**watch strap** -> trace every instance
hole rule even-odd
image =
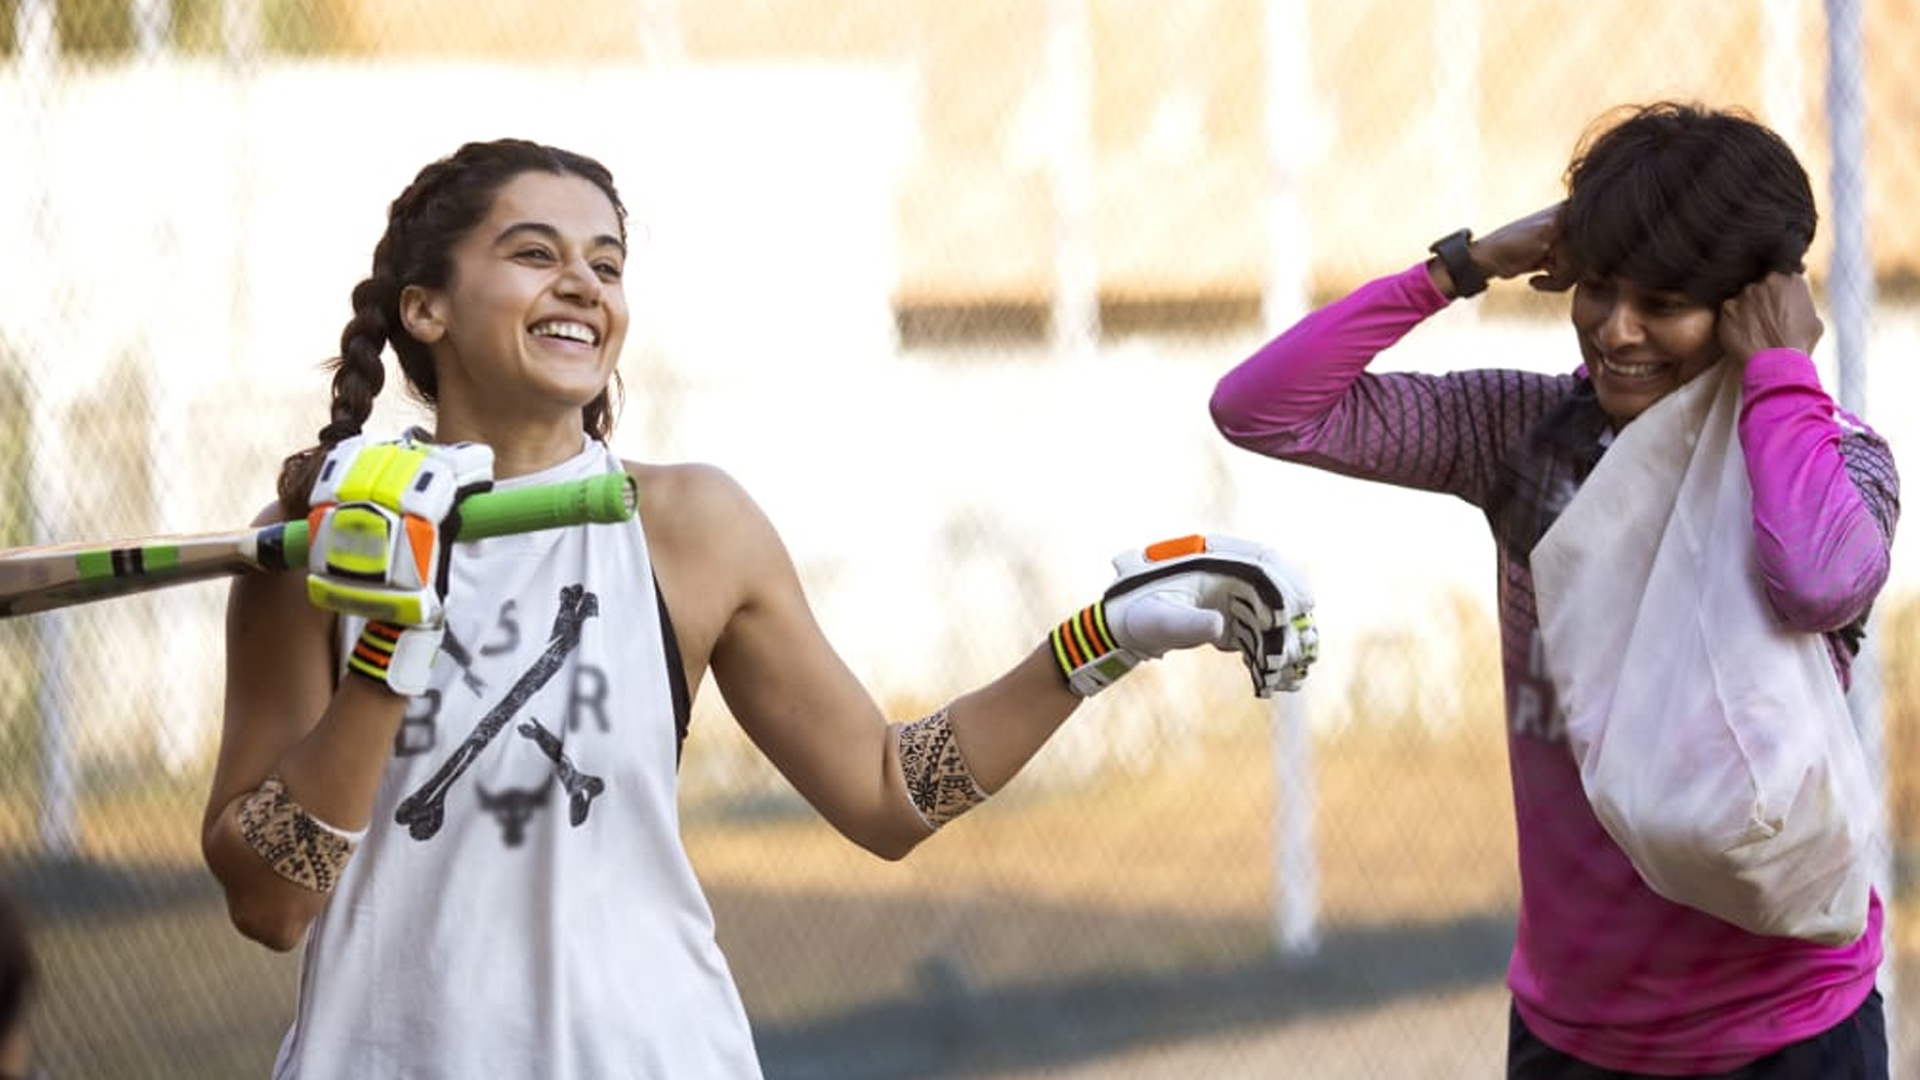
[[[1456,297],[1469,298],[1485,291],[1489,283],[1488,276],[1470,259],[1469,246],[1472,240],[1471,229],[1462,228],[1435,241],[1428,249],[1438,258],[1452,280]]]

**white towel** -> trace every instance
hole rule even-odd
[[[1653,891],[1754,932],[1838,945],[1858,938],[1866,924],[1876,791],[1822,636],[1783,628],[1768,606],[1754,555],[1751,491],[1738,438],[1740,379],[1723,363],[1671,394],[1626,425],[1585,484],[1531,554],[1544,658],[1565,717],[1567,737],[1595,813]]]

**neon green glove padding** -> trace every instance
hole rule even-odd
[[[332,447],[313,486],[309,518],[308,597],[318,607],[366,618],[369,624],[348,660],[349,670],[383,683],[398,694],[422,692],[443,635],[449,557],[458,526],[458,503],[463,497],[492,488],[492,448],[474,442],[443,446],[417,440],[411,434],[398,440],[373,441],[361,435]]]

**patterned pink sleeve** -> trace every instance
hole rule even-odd
[[[1216,426],[1229,442],[1276,458],[1301,448],[1304,427],[1330,412],[1373,358],[1448,303],[1419,263],[1398,274],[1380,278],[1315,311],[1263,346],[1219,381],[1210,404]]]
[[[1451,494],[1483,507],[1499,491],[1504,450],[1571,388],[1571,378],[1500,369],[1471,369],[1440,375],[1406,371],[1370,372],[1369,362],[1449,302],[1432,284],[1423,263],[1368,283],[1341,299],[1318,309],[1253,353],[1220,379],[1210,403],[1214,424],[1230,443],[1256,453],[1353,477],[1420,490]]]
[[[1787,625],[1810,632],[1839,630],[1863,615],[1888,576],[1890,542],[1898,509],[1897,478],[1884,442],[1857,419],[1839,410],[1820,384],[1811,358],[1797,350],[1781,348],[1760,352],[1746,364],[1739,432],[1753,493],[1753,514],[1758,562],[1773,606]]]

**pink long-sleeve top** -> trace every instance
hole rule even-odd
[[[1494,535],[1511,778],[1517,823],[1521,902],[1508,980],[1520,1017],[1547,1044],[1601,1067],[1667,1076],[1723,1072],[1828,1029],[1859,1007],[1872,988],[1881,953],[1882,906],[1875,895],[1863,937],[1839,949],[1753,934],[1652,893],[1599,823],[1587,802],[1539,653],[1529,551],[1604,450],[1606,422],[1581,371],[1562,376],[1491,368],[1434,374],[1367,371],[1374,358],[1448,303],[1419,263],[1307,315],[1221,379],[1210,402],[1216,426],[1232,443],[1258,453],[1360,478],[1454,495],[1484,510]],[[1756,551],[1773,609],[1784,625],[1827,635],[1836,670],[1845,683],[1868,607],[1885,580],[1898,504],[1898,477],[1885,440],[1833,404],[1805,353],[1771,348],[1745,365],[1739,434],[1752,487]]]

